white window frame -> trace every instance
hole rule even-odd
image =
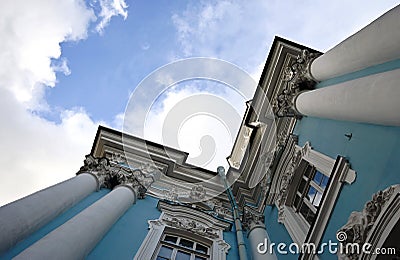
[[[158,220],[148,220],[149,228],[148,233],[141,246],[134,257],[135,260],[149,259],[153,259],[154,253],[158,248],[160,240],[162,239],[164,234],[169,233],[167,230],[173,229],[176,235],[185,237],[188,232],[192,232],[196,235],[204,237],[209,241],[206,243],[211,245],[209,254],[211,259],[220,260],[226,260],[226,255],[231,246],[223,240],[223,231],[229,230],[231,224],[227,222],[217,219],[205,213],[190,207],[179,205],[173,205],[166,202],[160,201],[158,207],[162,212]],[[186,221],[193,221],[202,227],[206,228],[208,233],[204,233],[185,227],[185,225],[177,225],[171,220]]]
[[[312,228],[308,223],[301,215],[302,214],[296,212],[292,206],[284,205],[282,209],[284,217],[279,220],[285,225],[287,230],[294,242],[300,245],[304,243],[313,243],[317,245],[320,243],[322,236],[331,214],[337,197],[344,182],[350,184],[354,182],[356,177],[356,172],[350,168],[349,164],[344,157],[339,156],[336,160],[317,151],[313,150],[309,142],[306,142],[303,147],[296,145],[294,147],[293,156],[297,153],[301,153],[301,157],[298,162],[298,163],[303,159],[315,167],[319,171],[330,178],[330,183],[325,192],[324,198],[320,205],[319,213],[316,217]],[[303,259],[315,259],[316,255],[303,255]]]
[[[155,251],[152,259],[155,260],[157,257],[161,247],[163,246],[171,248],[173,248],[173,251],[171,256],[172,258],[176,257],[177,252],[179,251],[183,251],[190,254],[191,256],[191,260],[194,260],[195,256],[196,255],[207,258],[208,260],[212,260],[210,255],[211,251],[210,243],[204,242],[204,238],[202,239],[203,241],[201,241],[194,236],[192,235],[191,237],[187,236],[182,236],[182,234],[178,233],[175,230],[171,229],[167,230],[169,231],[164,232],[160,240],[160,242]],[[193,247],[192,249],[186,248],[181,250],[179,244],[182,239],[188,240],[192,242],[193,242]],[[195,249],[197,244],[200,244],[208,248],[208,250],[206,254],[202,253],[198,254]],[[172,243],[166,242],[164,240],[166,236],[172,236],[177,238],[177,239],[176,243]]]

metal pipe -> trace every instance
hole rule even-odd
[[[246,246],[244,240],[242,225],[240,220],[240,216],[237,204],[232,192],[231,188],[228,186],[225,173],[225,170],[223,166],[218,166],[217,171],[219,175],[222,179],[233,211],[233,216],[235,225],[237,242],[238,246],[239,256],[240,260],[248,260],[247,255]]]

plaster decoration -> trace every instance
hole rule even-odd
[[[206,237],[213,239],[219,238],[219,236],[218,231],[213,228],[205,226],[205,225],[197,221],[191,219],[180,217],[175,217],[167,215],[164,215],[163,220],[166,225],[183,230],[187,231]]]
[[[126,160],[125,156],[122,155],[122,154],[114,152],[111,152],[111,156],[110,161],[111,161],[117,164],[127,164],[127,160]]]
[[[194,186],[193,186],[189,194],[189,196],[192,200],[196,200],[196,201],[204,199],[206,195],[206,191],[202,185],[196,185]]]
[[[319,56],[319,54],[311,53],[307,50],[303,50],[294,63],[284,69],[282,80],[287,83],[281,93],[277,95],[276,99],[273,101],[272,106],[276,116],[281,117],[298,117],[302,115],[297,112],[294,105],[296,96],[301,92],[307,90],[313,89],[316,82],[311,75],[310,71],[310,67],[313,60]]]
[[[232,216],[232,214],[230,210],[223,205],[223,202],[217,199],[214,199],[214,203],[213,210],[217,215],[217,216],[224,217],[228,217],[228,218]]]
[[[367,239],[370,233],[373,228],[375,223],[379,216],[383,213],[382,210],[386,204],[391,198],[394,194],[396,189],[400,189],[400,184],[388,187],[384,190],[379,191],[373,195],[371,200],[366,203],[363,210],[360,212],[353,211],[349,218],[347,223],[337,232],[337,237],[339,238],[343,236],[345,240],[341,241],[341,242],[345,248],[348,243],[357,243],[361,249],[363,245],[368,242]],[[344,250],[344,252],[338,252],[338,257],[341,259],[359,259],[361,252],[356,252],[358,251],[353,252]]]
[[[154,181],[154,176],[151,174],[147,174],[143,173],[140,169],[132,169],[126,166],[114,163],[115,161],[111,162],[108,158],[104,157],[100,158],[96,158],[90,154],[85,156],[84,165],[80,169],[77,174],[77,175],[85,172],[93,175],[97,177],[99,184],[99,188],[102,187],[110,188],[111,189],[118,185],[125,185],[130,187],[135,190],[139,199],[144,198],[147,190],[151,185]]]
[[[178,194],[178,189],[176,185],[172,185],[169,189],[163,191],[164,199],[174,202],[177,202],[178,200],[179,192]]]
[[[302,156],[302,150],[294,150],[292,158],[289,164],[281,178],[281,182],[279,192],[277,199],[278,211],[278,222],[283,223],[283,221],[285,217],[284,212],[285,204],[289,190],[289,188],[293,175],[301,160]]]
[[[254,211],[247,207],[244,207],[244,212],[242,218],[242,224],[245,230],[246,230],[250,231],[253,227],[258,226],[266,227],[264,225],[264,217],[263,215],[259,213]]]

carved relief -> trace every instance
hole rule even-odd
[[[313,89],[316,82],[312,77],[310,71],[310,67],[313,60],[319,56],[319,54],[311,53],[307,50],[303,50],[301,54],[297,58],[295,62],[290,66],[286,67],[283,74],[283,80],[286,84],[282,92],[278,94],[272,105],[274,112],[278,117],[297,117],[301,115],[295,110],[294,105],[294,100],[298,93],[305,90],[309,90]]]
[[[373,195],[371,200],[366,203],[362,212],[352,212],[349,218],[347,223],[337,232],[337,237],[339,238],[343,237],[345,239],[342,242],[345,247],[349,243],[358,243],[361,249],[363,244],[367,242],[367,238],[378,217],[381,213],[382,209],[394,193],[395,189],[399,188],[400,185],[389,186],[387,189],[378,192]],[[358,259],[360,255],[356,252],[352,252],[349,249],[349,252],[344,252],[338,255],[340,259]]]
[[[202,185],[195,185],[191,190],[189,194],[189,197],[193,200],[200,200],[204,199],[206,195],[206,191]]]
[[[196,234],[214,239],[219,237],[217,230],[214,229],[194,220],[178,217],[174,217],[167,215],[166,214],[163,218],[164,223],[172,227],[191,232]]]
[[[289,164],[281,178],[280,190],[277,198],[278,212],[278,222],[282,223],[285,217],[284,212],[284,207],[287,197],[289,189],[290,184],[294,173],[300,162],[302,157],[302,150],[296,151],[296,149],[293,153],[293,154],[292,158]]]

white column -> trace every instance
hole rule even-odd
[[[400,104],[399,100],[400,94],[400,89],[399,84],[400,80],[400,69],[360,78],[335,85],[306,92],[299,94],[295,101],[295,109],[304,115],[338,120],[342,120],[387,125],[400,126]]]
[[[264,224],[260,223],[254,223],[250,225],[250,229],[248,232],[248,237],[250,245],[252,257],[252,260],[277,260],[277,259],[276,255],[272,252],[270,252],[270,248],[271,242],[266,231],[265,226]],[[257,250],[261,250],[262,253],[261,253]],[[264,244],[261,247],[260,244]],[[265,249],[265,254],[264,252]]]
[[[97,189],[98,185],[98,179],[93,175],[84,173],[65,181],[30,195],[0,208],[0,253],[4,252],[20,241],[24,239],[67,209],[71,207]]]
[[[113,225],[125,212],[130,206],[136,202],[136,194],[132,188],[124,185],[122,186],[117,186],[114,190],[56,229],[15,257],[15,259],[84,259]]]
[[[400,40],[400,5],[386,13],[370,24],[355,34],[351,36],[315,60],[311,66],[311,74],[316,80],[320,81],[363,69],[370,66],[383,63],[392,60],[400,58],[400,50],[399,46]]]

